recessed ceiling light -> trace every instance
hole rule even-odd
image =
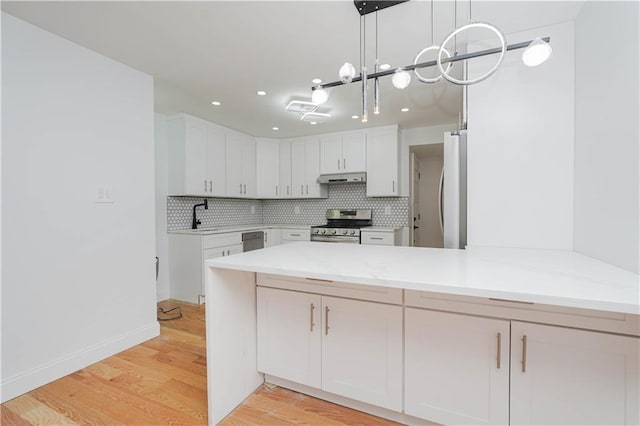
[[[212,101],[211,104],[215,106],[220,106],[221,104],[221,102],[217,101]]]
[[[357,115],[352,115],[351,119],[352,118],[353,119],[357,119],[360,117]]]
[[[314,121],[313,121],[309,123],[312,125],[316,125],[318,123]]]
[[[265,96],[266,94],[266,92],[261,90],[256,92],[258,93],[257,94],[260,96]]]
[[[391,65],[389,64],[383,64],[379,66],[379,69],[382,70],[387,70],[391,68]]]
[[[402,107],[401,112],[408,112],[409,110],[409,108],[405,108],[407,107],[403,108]]]
[[[322,83],[322,80],[318,78],[314,78],[312,81],[313,84],[318,84]]]
[[[276,131],[280,129],[277,127],[272,127],[272,130]]]

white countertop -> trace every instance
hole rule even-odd
[[[518,301],[640,315],[639,275],[635,274],[583,255],[568,251],[489,248],[478,248],[465,250],[301,242],[297,242],[206,261],[208,266],[237,270],[313,278],[361,284],[488,298],[497,298]]]
[[[168,233],[173,234],[202,235],[206,235],[235,232],[242,232],[266,229],[309,229],[311,225],[281,224],[248,224],[244,225],[222,226],[210,228],[200,228],[195,230],[189,229],[185,229],[168,231]]]

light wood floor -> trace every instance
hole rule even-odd
[[[166,309],[177,306],[182,307],[183,319],[161,322],[161,335],[142,344],[69,375],[5,403],[0,406],[0,425],[165,425],[207,425],[207,397],[204,307],[172,301],[158,304]],[[222,422],[226,425],[394,425],[395,423],[281,388],[270,390],[262,386]]]

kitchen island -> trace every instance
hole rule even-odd
[[[405,423],[522,423],[570,420],[628,424],[638,423],[638,350],[640,330],[639,276],[574,252],[514,249],[478,249],[458,250],[300,242],[207,261],[207,344],[210,424],[218,423],[265,380],[279,385]],[[455,391],[432,387],[440,379]],[[578,417],[572,417],[575,406],[580,406]],[[566,374],[555,371],[561,365]],[[559,345],[557,350],[541,350]],[[605,394],[609,401],[598,400]]]

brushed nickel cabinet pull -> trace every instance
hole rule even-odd
[[[291,186],[287,185],[287,195],[290,195],[290,187]]]
[[[522,357],[522,373],[526,373],[526,364],[527,358],[526,360],[527,354],[527,336],[523,334],[522,341],[522,352],[523,350]]]
[[[340,170],[340,159],[337,160],[338,164],[338,170]]]
[[[309,278],[305,278],[307,280],[312,281],[323,282],[332,283],[335,281],[323,279]]]
[[[243,184],[244,192],[245,195],[246,193],[246,184]]]
[[[278,196],[278,185],[275,185],[275,188],[276,196]]]
[[[383,238],[381,237],[369,237],[370,239],[375,240],[383,240]]]
[[[307,196],[309,192],[308,191],[308,183],[306,186],[306,194]]]
[[[506,299],[494,298],[489,298],[489,300],[501,302],[505,302],[521,304],[526,304],[531,305],[535,304],[533,302],[519,301]]]
[[[501,333],[497,333],[497,369],[500,369],[501,367]]]
[[[212,180],[209,180],[209,192],[212,192]]]
[[[325,309],[325,335],[328,335],[329,327],[329,320],[328,322],[329,316],[329,312],[330,310],[328,306],[326,306]]]
[[[239,191],[241,195],[242,193],[242,184],[240,184],[240,186]]]
[[[293,233],[291,233],[290,236],[297,236],[297,237],[301,236],[301,234]]]
[[[207,182],[205,178],[204,183],[204,192],[207,192]]]
[[[222,256],[225,256],[225,252],[223,249],[222,254]]]
[[[301,185],[301,195],[305,194],[304,193],[304,185]]]
[[[310,331],[313,332],[314,326],[315,325],[313,320],[315,307],[313,303],[311,303],[310,308]]]
[[[346,170],[346,159],[343,158],[343,169]]]
[[[392,193],[396,192],[395,191],[395,180],[392,180]]]

